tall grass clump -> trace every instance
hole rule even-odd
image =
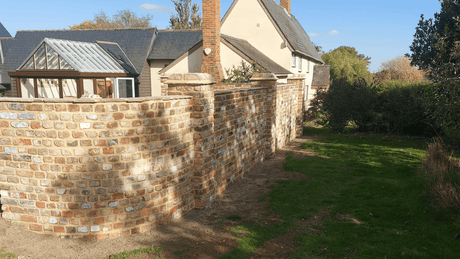
[[[420,174],[426,185],[426,195],[429,196],[434,207],[438,209],[445,209],[449,208],[460,209],[460,161],[453,158],[453,154],[448,152],[441,138],[434,138],[432,142],[428,144],[426,152],[427,153],[426,157],[423,161],[422,166],[420,170]]]

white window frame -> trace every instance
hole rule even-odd
[[[119,77],[115,78],[115,89],[114,94],[115,92],[115,98],[120,98],[119,95],[119,87],[118,80],[131,80],[132,84],[132,93],[133,99],[135,96],[135,91],[134,78],[126,77]]]
[[[292,52],[291,65],[294,69],[296,67],[297,59],[296,55],[293,53]]]

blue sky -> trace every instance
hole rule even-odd
[[[376,72],[381,63],[408,52],[413,39],[413,35],[421,14],[428,18],[433,17],[435,12],[439,12],[441,6],[437,0],[389,0],[383,1],[361,0],[326,0],[322,1],[304,0],[291,0],[292,12],[301,23],[313,42],[323,47],[326,52],[341,46],[351,46],[356,48],[359,53],[371,57],[370,72]],[[173,10],[173,3],[169,0],[112,0],[108,1],[86,0],[71,1],[55,0],[0,0],[0,21],[13,36],[20,30],[43,30],[66,29],[85,20],[92,20],[95,14],[102,10],[110,17],[119,10],[129,9],[141,15],[152,14],[154,18],[152,24],[160,29],[166,29]],[[221,0],[221,11],[222,17],[234,0]],[[201,5],[201,0],[191,0],[195,2]]]

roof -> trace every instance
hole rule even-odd
[[[270,72],[276,74],[292,74],[291,72],[272,60],[254,47],[248,41],[241,39],[222,34],[221,37],[224,43],[228,43],[227,47],[230,43],[229,47],[241,56],[243,56],[247,61],[256,63],[260,66],[266,69]]]
[[[0,21],[0,38],[11,38],[12,36],[10,34],[2,24]]]
[[[45,38],[26,59],[20,66],[18,69],[72,69],[79,72],[98,73],[128,73],[131,71],[126,71],[115,58],[114,58],[104,49],[96,43],[83,42]],[[35,61],[36,65],[35,67],[33,61]]]
[[[330,83],[330,65],[316,65],[314,66],[313,75],[312,86],[322,86],[329,85]]]
[[[3,83],[9,83],[10,79],[6,72],[10,71],[14,71],[36,47],[44,38],[48,38],[77,41],[86,42],[105,41],[112,42],[116,42],[133,64],[137,71],[141,71],[144,65],[154,39],[157,32],[157,28],[147,28],[143,29],[90,30],[59,30],[37,31],[18,31],[15,38],[10,40],[2,40],[2,46],[4,53],[5,64],[0,64],[1,79]],[[5,48],[4,42],[7,46]]]
[[[106,51],[108,55],[109,55],[121,65],[126,71],[127,72],[133,74],[140,74],[136,69],[131,61],[126,55],[125,53],[117,43],[109,42],[105,42],[97,41],[96,43]]]
[[[280,32],[285,38],[289,44],[292,48],[294,52],[311,58],[324,64],[324,62],[319,55],[314,45],[300,23],[293,14],[289,15],[283,7],[273,0],[259,0],[266,9],[267,12],[274,22],[278,27]]]
[[[149,56],[147,60],[174,60],[176,59],[202,40],[202,30],[160,30],[156,38]]]

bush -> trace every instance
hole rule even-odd
[[[323,103],[323,108],[326,113],[326,119],[329,125],[333,130],[341,132],[351,122],[355,122],[361,130],[365,130],[374,119],[373,108],[376,98],[376,91],[371,87],[369,87],[367,82],[363,79],[356,80],[350,83],[344,76],[331,84]]]
[[[381,116],[378,122],[387,133],[392,133],[416,135],[425,135],[432,136],[441,131],[435,125],[430,112],[427,113],[430,102],[428,102],[426,96],[429,91],[426,90],[432,85],[428,82],[418,83],[412,83],[393,81],[387,81],[386,83],[378,85],[378,101],[376,105],[376,110]]]
[[[451,156],[446,150],[446,148],[441,138],[434,138],[432,143],[429,143],[427,149],[427,155],[423,162],[422,167],[420,170],[420,174],[426,185],[426,193],[431,199],[433,206],[438,209],[453,208],[460,209],[460,163]]]
[[[359,130],[364,131],[384,132],[388,134],[404,134],[433,136],[442,134],[440,123],[434,114],[438,109],[434,103],[433,93],[434,85],[426,81],[410,83],[392,80],[376,85],[371,84],[363,79],[356,80],[351,83],[343,79],[334,81],[325,97],[318,95],[312,103],[316,113],[322,108],[326,113],[325,120],[330,127],[337,131],[343,131],[345,127],[351,122],[356,124]]]
[[[257,65],[255,62],[251,64],[247,64],[247,62],[243,61],[242,61],[240,66],[236,67],[234,66],[230,69],[226,69],[227,78],[223,80],[226,83],[249,83],[252,76],[256,73],[268,73],[268,70],[265,69]]]

